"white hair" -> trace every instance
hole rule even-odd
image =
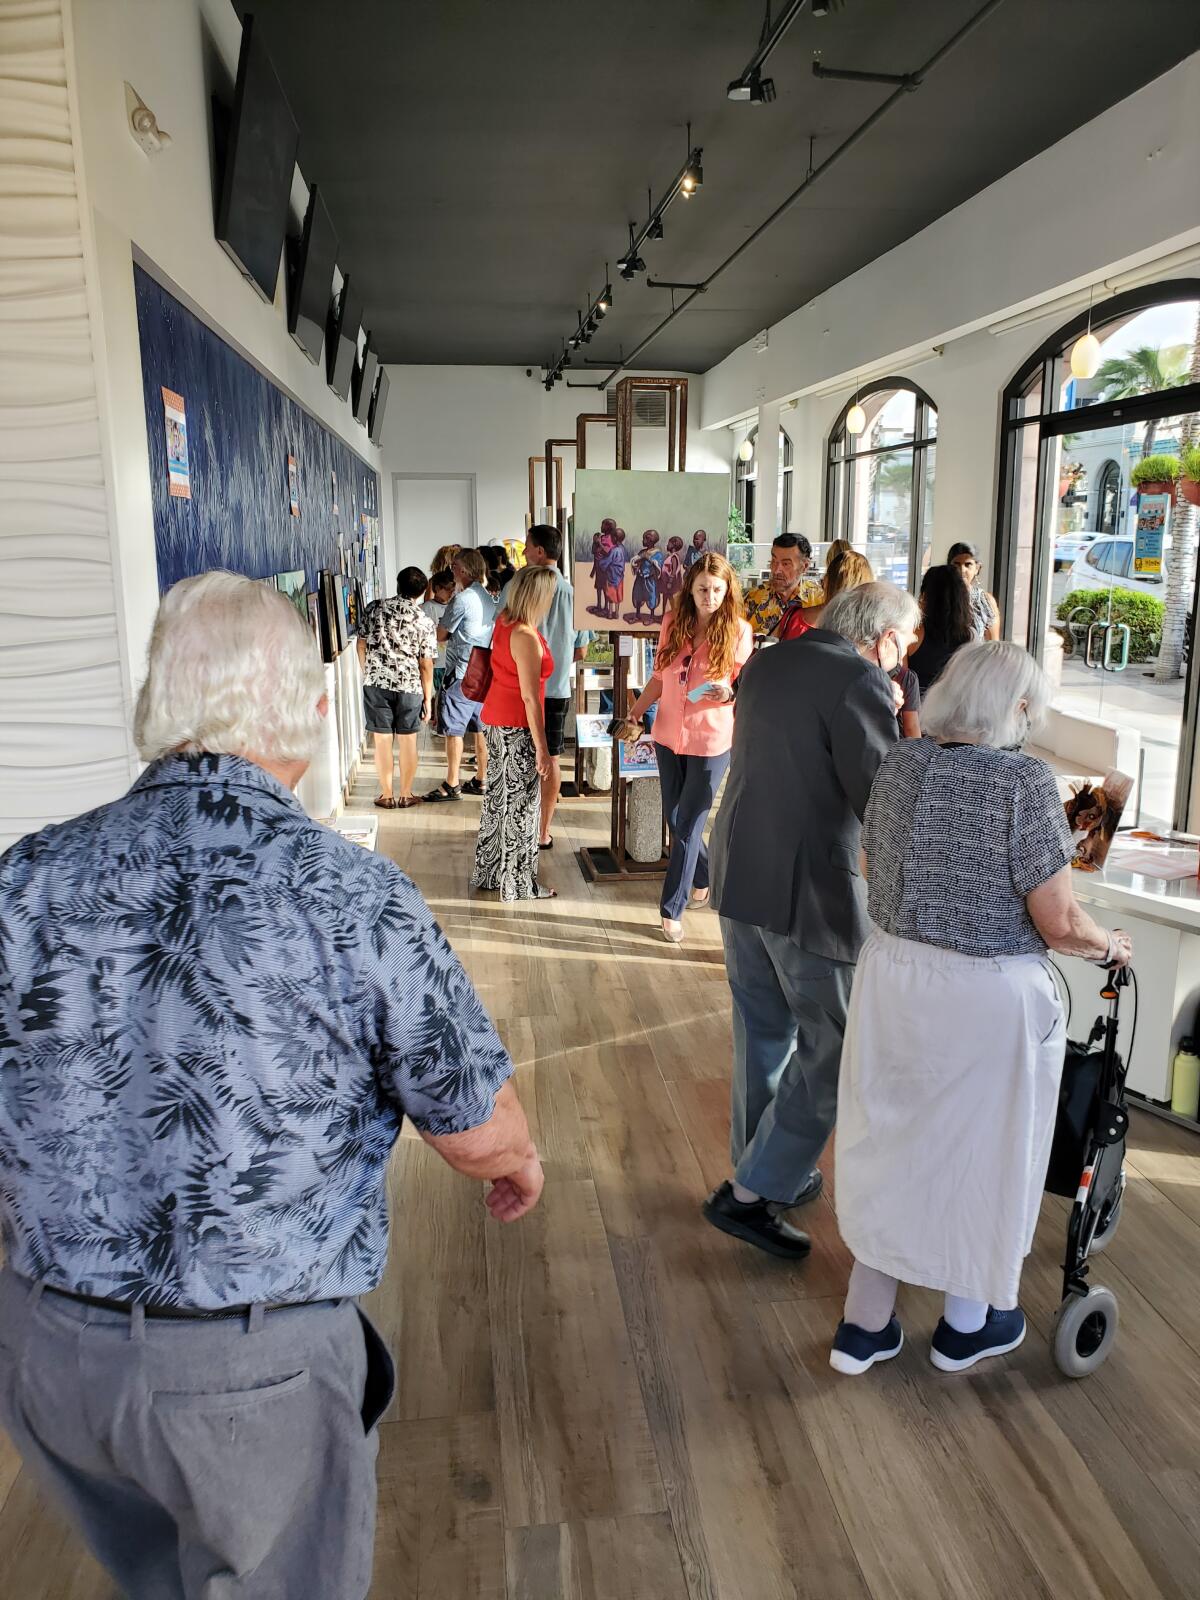
[[[1040,666],[1026,650],[1013,642],[980,640],[959,648],[921,703],[921,731],[943,740],[971,742],[1002,749],[1020,746],[1045,716],[1050,696],[1050,684]]]
[[[884,582],[869,582],[839,593],[822,610],[819,627],[838,633],[857,646],[871,645],[887,632],[914,633],[920,620],[919,606],[912,595],[892,584]]]
[[[325,692],[324,671],[314,636],[287,597],[267,584],[224,571],[213,571],[176,583],[161,601],[151,638],[146,677],[138,696],[133,733],[142,758],[149,763],[171,752],[240,754],[284,762],[309,759],[315,750],[323,720],[317,706]]]

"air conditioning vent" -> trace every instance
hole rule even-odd
[[[654,390],[634,393],[633,424],[634,429],[665,429],[667,425],[667,412],[668,390]],[[616,390],[611,389],[606,392],[606,404],[608,416],[615,418],[617,406]]]

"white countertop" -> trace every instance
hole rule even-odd
[[[1073,872],[1073,881],[1077,897],[1082,902],[1130,912],[1172,926],[1200,932],[1200,878],[1191,876],[1173,881],[1163,881],[1111,865],[1094,874]]]

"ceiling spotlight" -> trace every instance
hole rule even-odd
[[[606,286],[596,304],[595,311],[596,315],[603,317],[611,307],[612,299],[612,293],[611,286]]]
[[[760,69],[755,68],[748,76],[735,80],[728,85],[726,97],[732,101],[755,104],[770,103],[777,97],[773,79],[762,77]]]
[[[646,236],[648,240],[661,240],[664,236],[664,229],[661,217],[654,217],[649,223]]]
[[[685,195],[690,197],[695,191],[703,186],[703,169],[701,163],[701,151],[697,149],[690,153],[688,162],[681,180],[681,190]]]

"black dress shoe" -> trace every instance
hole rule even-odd
[[[715,1227],[774,1256],[791,1260],[802,1260],[811,1252],[811,1242],[807,1236],[790,1228],[772,1212],[769,1201],[759,1200],[744,1204],[734,1198],[731,1182],[725,1181],[703,1203],[702,1215]]]

